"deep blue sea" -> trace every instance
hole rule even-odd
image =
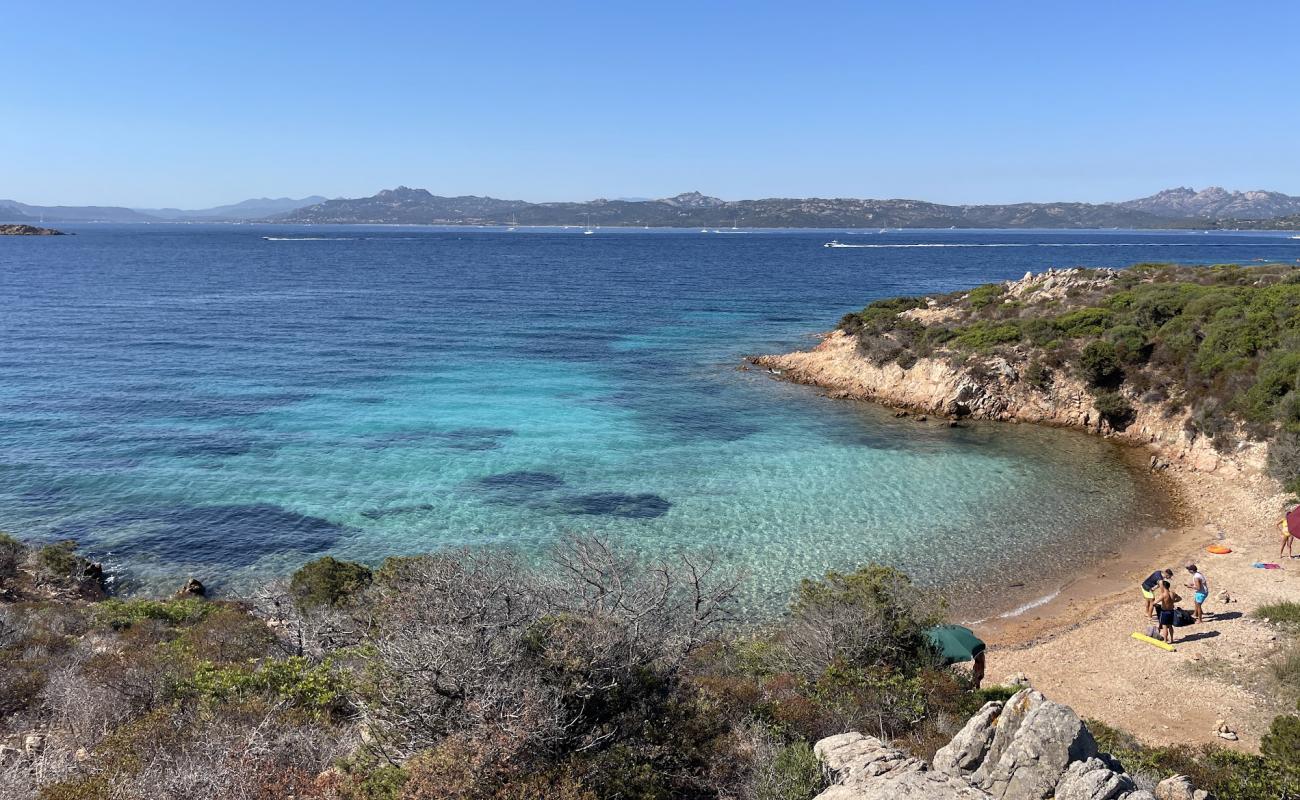
[[[845,312],[882,296],[946,291],[1053,267],[1128,265],[1139,261],[1242,262],[1300,260],[1300,243],[1278,234],[1051,231],[762,232],[506,230],[377,227],[133,226],[69,226],[76,237],[0,237],[0,528],[34,539],[75,538],[105,561],[129,589],[169,587],[188,573],[233,590],[324,553],[372,562],[391,554],[502,544],[536,553],[567,533],[599,533],[648,552],[708,547],[747,571],[754,596],[783,597],[798,578],[873,560],[899,565],[927,583],[995,587],[1048,563],[1058,567],[1095,556],[1150,520],[1150,499],[1118,449],[1085,435],[1011,425],[928,426],[739,369],[743,355],[809,346]],[[872,247],[824,249],[831,237]]]

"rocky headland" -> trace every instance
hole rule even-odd
[[[0,235],[26,235],[39,236],[68,235],[63,232],[58,230],[24,224],[0,224]]]

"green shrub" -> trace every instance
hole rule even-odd
[[[1021,333],[1019,326],[1014,323],[993,324],[984,322],[977,323],[958,329],[954,341],[959,347],[969,350],[983,351],[999,345],[1014,343],[1020,339]]]
[[[0,581],[16,576],[20,565],[26,554],[26,548],[21,542],[4,532],[0,530]]]
[[[181,697],[191,697],[210,702],[228,701],[258,695],[266,695],[307,709],[326,710],[337,708],[344,702],[348,686],[346,679],[329,661],[314,665],[303,657],[292,657],[282,660],[266,660],[256,666],[221,666],[208,662],[201,662],[191,675],[173,686],[174,695]]]
[[[1092,401],[1100,417],[1116,430],[1122,430],[1134,420],[1135,411],[1131,404],[1119,392],[1108,391],[1098,393]]]
[[[36,567],[43,577],[53,580],[65,580],[73,577],[78,570],[80,563],[75,553],[77,544],[72,539],[46,545],[38,550],[36,556]]]
[[[998,302],[1005,292],[1005,287],[1001,284],[985,284],[972,289],[968,295],[968,301],[971,307],[978,310]]]
[[[182,598],[170,600],[136,599],[130,600],[112,598],[95,605],[95,616],[98,621],[115,629],[124,629],[146,620],[154,620],[173,625],[193,623],[203,620],[216,606],[200,598]]]
[[[1273,603],[1265,604],[1258,607],[1255,612],[1256,616],[1274,623],[1291,624],[1300,624],[1300,603],[1285,601],[1281,601]]]
[[[1267,470],[1270,476],[1279,482],[1288,491],[1295,493],[1300,492],[1300,433],[1287,430],[1283,430],[1269,443],[1267,457]]]
[[[1084,347],[1078,361],[1079,374],[1087,384],[1094,387],[1107,386],[1115,386],[1122,380],[1123,374],[1120,360],[1114,344],[1104,341],[1093,341]]]
[[[1292,715],[1281,715],[1274,718],[1268,732],[1261,740],[1261,755],[1278,771],[1281,782],[1295,792],[1300,792],[1300,717]],[[1300,796],[1292,793],[1292,797]]]
[[[339,606],[355,593],[369,585],[373,577],[372,571],[362,564],[338,560],[325,556],[305,564],[292,575],[289,591],[298,607],[304,610],[323,607]]]
[[[1076,338],[1102,335],[1113,323],[1113,315],[1109,311],[1099,308],[1084,308],[1058,316],[1053,324],[1065,338]]]
[[[825,788],[826,782],[821,764],[813,752],[812,748],[806,741],[799,741],[781,748],[770,762],[760,765],[760,776],[754,796],[756,800],[810,800]]]
[[[816,635],[823,640],[834,643],[830,659],[861,666],[887,664],[902,670],[915,669],[933,663],[924,632],[941,620],[941,607],[927,604],[921,591],[899,569],[870,563],[848,574],[829,570],[821,580],[803,579],[798,587],[789,615],[794,624],[823,632]]]
[[[1044,393],[1052,387],[1054,376],[1052,370],[1040,361],[1036,360],[1029,363],[1024,370],[1023,379],[1026,384]]]
[[[1133,364],[1145,362],[1150,354],[1150,347],[1142,330],[1136,326],[1131,324],[1117,326],[1109,331],[1108,339],[1114,346],[1116,355],[1121,363],[1128,363]]]
[[[1196,787],[1207,791],[1218,800],[1292,800],[1300,796],[1300,782],[1273,757],[1239,752],[1212,745],[1195,748],[1184,745],[1169,747],[1150,747],[1142,744],[1128,734],[1113,728],[1097,720],[1087,720],[1087,725],[1100,749],[1117,757],[1128,772],[1158,781],[1176,774],[1188,775]],[[1290,743],[1280,736],[1277,744],[1283,748]],[[1290,756],[1292,764],[1296,763],[1293,751]]]

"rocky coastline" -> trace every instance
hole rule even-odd
[[[40,227],[24,224],[0,224],[0,235],[50,236],[65,235],[69,235],[62,231],[48,228]]]
[[[1012,353],[972,359],[960,364],[942,354],[919,358],[907,366],[895,361],[880,363],[862,352],[856,337],[840,329],[826,333],[812,350],[754,357],[751,362],[785,381],[818,387],[834,398],[870,401],[919,416],[934,416],[954,421],[970,419],[1033,423],[1080,430],[1151,450],[1153,469],[1180,468],[1238,478],[1257,484],[1264,479],[1267,444],[1241,436],[1233,453],[1221,452],[1210,438],[1189,434],[1190,409],[1171,414],[1164,403],[1144,400],[1139,394],[1129,398],[1134,415],[1122,429],[1113,425],[1098,411],[1096,398],[1081,379],[1060,370],[1048,385],[1034,385],[1025,379],[1026,362]],[[1116,271],[1100,271],[1102,278],[1091,277],[1081,270],[1051,270],[1006,284],[1006,295],[1017,298],[1033,288],[1061,295],[1082,284],[1113,280]],[[937,303],[929,308],[903,312],[912,319],[941,319],[946,311]]]

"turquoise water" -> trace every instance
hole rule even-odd
[[[737,369],[743,355],[806,346],[845,311],[880,296],[947,290],[1054,266],[1172,259],[1209,261],[1296,258],[1300,244],[1277,237],[1115,232],[914,232],[877,235],[872,244],[949,246],[822,249],[825,233],[533,232],[374,228],[135,227],[85,226],[75,238],[0,240],[6,312],[0,320],[0,527],[37,539],[76,538],[106,561],[129,589],[166,587],[187,573],[233,590],[324,553],[373,562],[389,554],[502,544],[536,554],[564,535],[598,533],[649,552],[709,548],[748,573],[753,597],[782,598],[799,578],[872,560],[899,565],[926,582],[988,588],[1096,557],[1136,526],[1150,525],[1151,498],[1114,447],[1085,435],[1008,425],[929,426]]]

